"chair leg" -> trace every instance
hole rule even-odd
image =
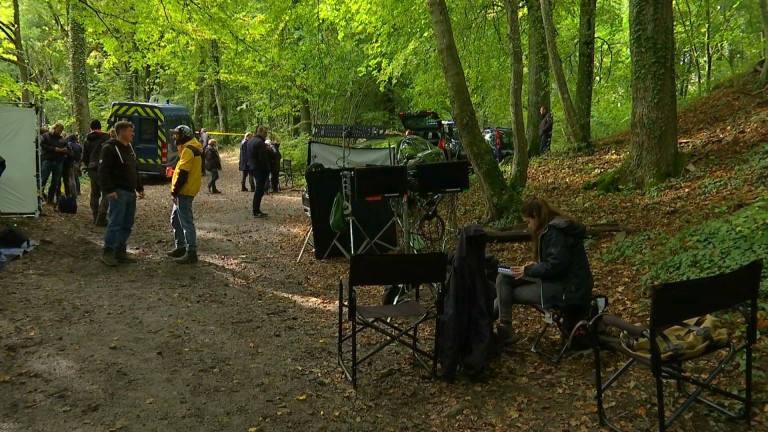
[[[657,398],[658,412],[658,418],[659,432],[666,432],[666,425],[664,405],[663,384],[661,373],[660,373],[655,377]]]
[[[351,319],[352,333],[352,369],[351,373],[352,377],[352,385],[355,389],[357,385],[357,369],[358,365],[357,360],[357,323],[355,319]]]

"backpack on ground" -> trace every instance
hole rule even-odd
[[[61,197],[58,203],[58,210],[60,213],[77,214],[77,202],[75,197]]]

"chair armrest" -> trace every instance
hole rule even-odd
[[[630,335],[635,338],[648,337],[649,333],[647,328],[634,325],[614,315],[606,314],[601,314],[592,319],[591,325],[599,324],[601,323],[607,327],[614,327],[627,332]]]

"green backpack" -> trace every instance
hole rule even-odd
[[[344,215],[344,199],[343,195],[340,191],[336,196],[333,203],[331,210],[329,222],[332,229],[337,232],[341,232],[347,229],[347,221]]]

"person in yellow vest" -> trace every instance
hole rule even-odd
[[[198,262],[196,232],[193,218],[192,205],[193,200],[200,190],[202,179],[202,145],[194,138],[194,134],[190,127],[183,125],[179,125],[173,131],[173,137],[178,149],[179,159],[174,170],[171,185],[171,194],[173,198],[173,205],[170,219],[174,234],[175,248],[167,254],[174,259],[174,262],[181,264],[190,264]]]

